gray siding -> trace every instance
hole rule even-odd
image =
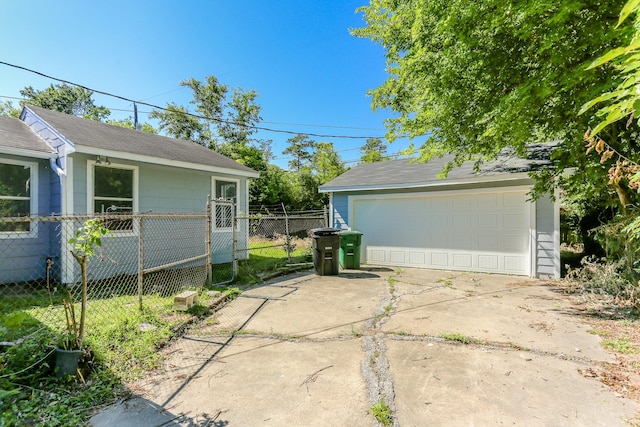
[[[340,229],[347,229],[351,226],[348,224],[349,216],[348,194],[342,193],[336,193],[333,195],[332,216],[333,220],[332,227]]]
[[[246,191],[248,179],[226,174],[213,174],[209,172],[185,169],[163,165],[135,162],[124,159],[109,157],[109,161],[115,165],[129,165],[138,167],[138,211],[145,213],[205,213],[207,197],[212,194],[212,178],[237,182],[238,212],[247,212]],[[162,265],[203,254],[205,250],[205,224],[200,220],[146,220],[143,226],[144,246],[144,269]],[[137,273],[138,263],[138,235],[116,234],[103,240],[103,252],[109,256],[102,260],[92,260],[92,262],[110,263],[90,270],[90,280],[102,279],[120,274],[128,275]],[[73,200],[74,212],[80,214],[87,213],[88,205],[87,171],[88,167],[87,161],[96,157],[73,153]],[[217,263],[232,261],[232,240],[230,231],[223,230],[212,233],[212,263]],[[239,245],[246,245],[248,230],[245,226],[238,234]],[[186,224],[193,221],[198,224]],[[177,268],[188,266],[181,264]]]
[[[544,196],[536,202],[536,251],[536,273],[537,277],[546,278],[559,278],[559,274],[560,270],[559,265],[560,261],[559,250],[559,237],[558,226],[556,223],[556,209],[554,201],[548,196]]]

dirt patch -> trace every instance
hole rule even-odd
[[[622,304],[611,296],[580,292],[570,284],[560,288],[570,295],[571,300],[575,309],[575,314],[591,327],[590,333],[600,336],[602,347],[614,355],[616,361],[612,363],[600,362],[593,367],[579,371],[583,376],[598,379],[613,390],[617,394],[640,402],[640,313],[628,305]]]

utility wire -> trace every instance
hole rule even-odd
[[[283,129],[278,129],[260,126],[240,124],[232,121],[215,118],[211,118],[191,113],[187,111],[186,114],[192,117],[227,124],[258,130],[276,133],[280,133],[293,135],[304,134],[310,136],[321,138],[352,139],[363,139],[376,138],[383,139],[385,136],[361,136],[339,135],[299,132],[291,131]],[[86,86],[63,79],[57,78],[32,69],[2,61],[0,61],[0,64],[25,71],[50,79],[74,86],[103,95],[108,96],[125,101],[147,106],[159,110],[168,111],[167,108],[144,102],[135,100],[111,93],[90,88]]]
[[[377,128],[357,127],[350,126],[328,125],[301,123],[284,122],[270,121],[262,120],[260,123],[275,124],[282,125],[323,128],[338,129],[368,130],[383,131],[386,129]],[[111,111],[126,112],[132,113],[135,111],[131,109],[121,108],[106,107]],[[27,98],[10,96],[4,95],[0,95],[0,98],[10,99],[14,100],[27,101]],[[153,111],[143,111],[139,110],[137,114],[149,114]]]

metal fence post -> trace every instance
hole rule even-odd
[[[205,261],[206,275],[206,285],[211,287],[212,281],[212,243],[211,241],[212,227],[211,228],[212,221],[211,196],[209,194],[207,197],[206,212],[206,233],[205,240],[206,250],[207,256]]]
[[[285,249],[287,253],[287,260],[290,264],[291,260],[291,251],[292,253],[291,238],[289,224],[289,220],[287,212],[285,207],[283,203],[282,206],[285,218],[285,232],[286,236],[285,245]]]
[[[236,209],[237,207],[235,203],[231,203],[232,227],[232,277],[230,281],[231,283],[237,277],[238,271],[237,236],[238,223],[238,219],[236,213]]]
[[[143,273],[144,267],[143,258],[144,254],[143,233],[143,217],[138,215],[138,268],[137,287],[139,304],[139,308],[142,312],[143,308]],[[134,220],[135,222],[135,215]]]

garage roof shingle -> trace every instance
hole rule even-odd
[[[447,184],[454,181],[469,180],[480,177],[505,176],[510,174],[528,172],[550,164],[550,153],[557,143],[543,143],[529,146],[529,155],[527,159],[520,158],[511,150],[507,150],[500,154],[497,159],[481,165],[479,171],[474,170],[474,162],[470,161],[451,170],[445,179],[437,177],[449,161],[453,160],[453,155],[434,159],[427,163],[418,163],[411,159],[392,160],[359,165],[319,187],[321,192],[339,191],[348,189],[385,188],[434,184]]]

